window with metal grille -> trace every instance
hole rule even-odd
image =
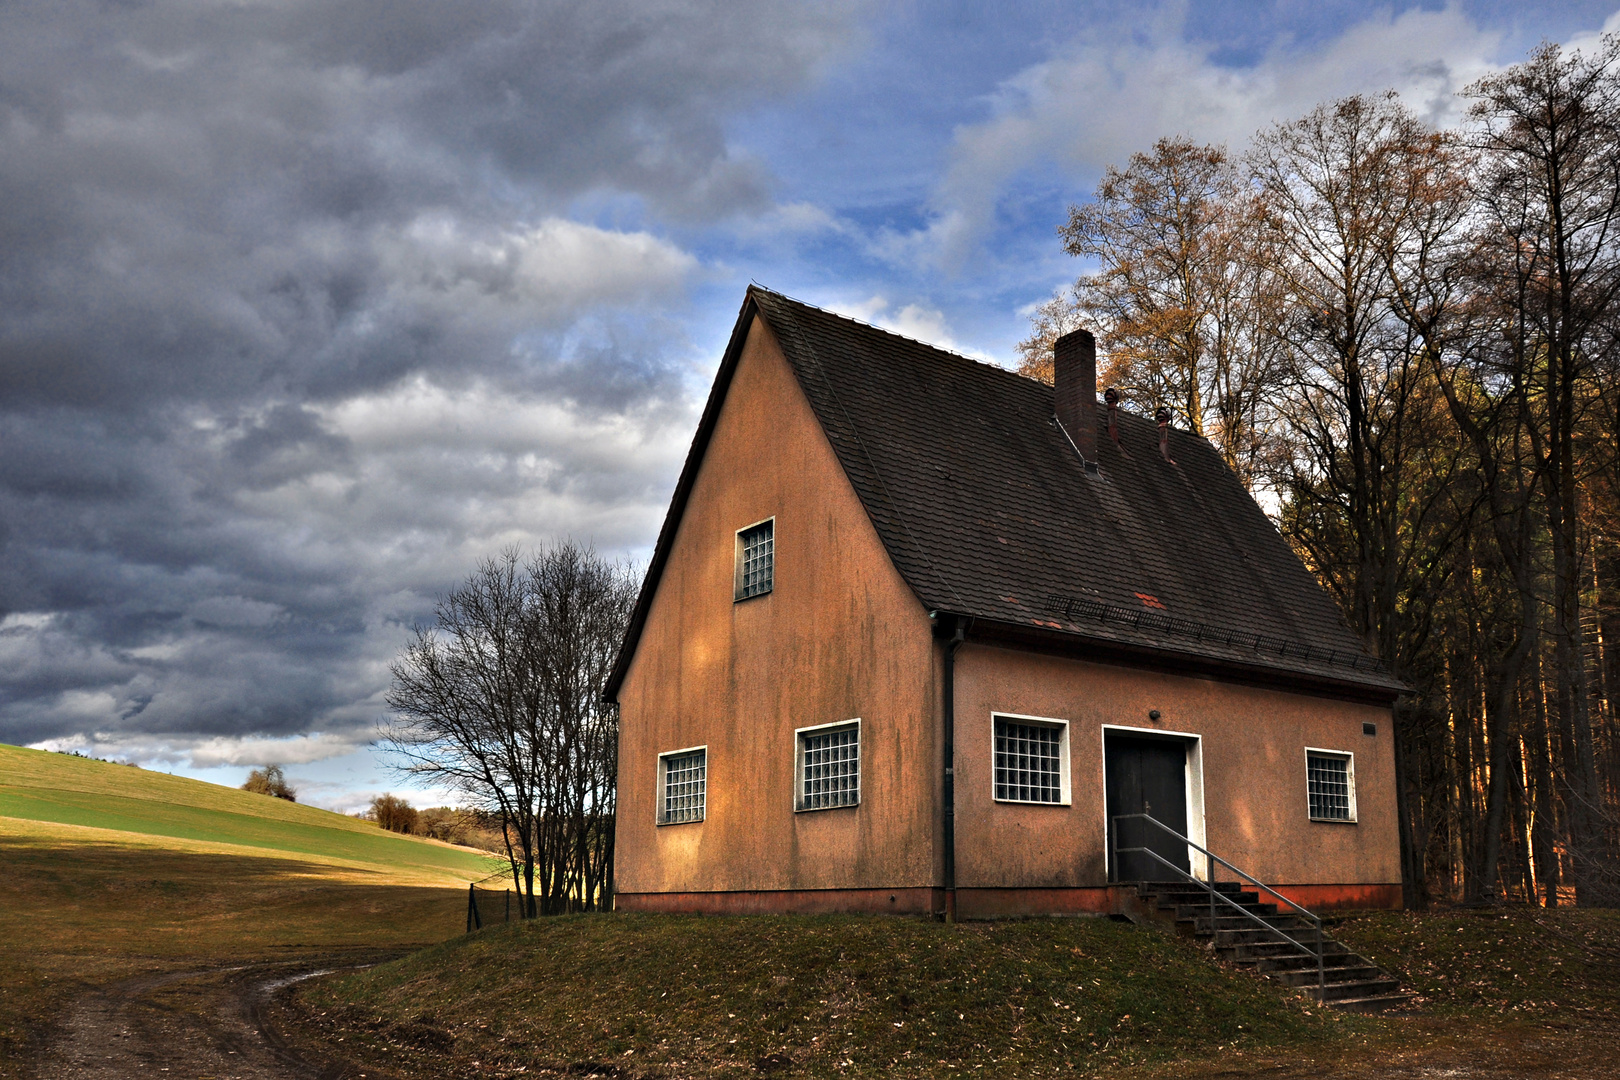
[[[860,796],[860,726],[859,721],[798,731],[798,787],[797,810],[809,810],[858,805]]]
[[[1307,778],[1309,813],[1310,819],[1329,821],[1351,821],[1355,820],[1352,756],[1345,754],[1307,751]]]
[[[1067,738],[1067,725],[1047,723],[1030,723],[998,716],[994,718],[994,796],[996,800],[1043,803],[1062,803],[1068,801],[1065,786]]]
[[[743,599],[770,592],[773,586],[774,552],[774,518],[740,531],[738,535],[736,599]]]
[[[659,820],[661,824],[701,821],[705,815],[706,783],[706,747],[667,754],[660,757],[660,787]]]

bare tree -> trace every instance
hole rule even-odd
[[[1605,808],[1597,774],[1581,616],[1582,570],[1580,497],[1584,475],[1581,429],[1594,421],[1587,411],[1605,400],[1599,378],[1613,371],[1616,349],[1616,305],[1620,290],[1620,40],[1607,36],[1591,55],[1565,54],[1555,44],[1543,44],[1524,62],[1472,85],[1474,137],[1485,164],[1481,199],[1496,243],[1493,291],[1514,296],[1509,382],[1532,454],[1551,542],[1558,715],[1565,753],[1564,781],[1578,903],[1620,902],[1605,831]]]
[[[1253,485],[1260,413],[1266,400],[1276,352],[1274,336],[1260,332],[1272,311],[1269,275],[1250,242],[1252,202],[1240,171],[1224,149],[1176,138],[1158,140],[1151,154],[1134,154],[1123,171],[1109,167],[1089,204],[1070,208],[1068,223],[1059,230],[1070,255],[1097,260],[1097,271],[1082,278],[1037,310],[1032,338],[1020,345],[1023,373],[1049,381],[1051,340],[1082,323],[1095,327],[1105,354],[1104,379],[1146,413],[1164,404],[1179,413],[1193,432],[1210,438],[1245,483]]]
[[[526,916],[602,906],[610,894],[617,731],[617,715],[601,702],[601,691],[634,602],[635,585],[629,568],[604,560],[591,549],[563,540],[524,560],[515,547],[483,562],[464,584],[439,601],[434,626],[420,628],[392,667],[394,682],[387,700],[395,715],[383,738],[410,777],[456,790],[474,808],[491,813],[499,821],[513,878]]]
[[[1286,317],[1273,327],[1285,352],[1287,375],[1278,414],[1289,449],[1276,482],[1285,495],[1284,530],[1331,590],[1370,649],[1401,673],[1423,646],[1451,564],[1445,558],[1462,522],[1451,481],[1461,463],[1456,439],[1442,437],[1445,403],[1428,378],[1427,354],[1438,342],[1425,339],[1413,317],[1420,313],[1430,287],[1405,281],[1407,312],[1401,310],[1397,275],[1429,272],[1418,257],[1451,140],[1422,126],[1393,96],[1344,98],[1260,134],[1249,159],[1260,200],[1263,242],[1283,288]],[[1396,710],[1398,794],[1402,802],[1403,876],[1410,903],[1421,902],[1422,861],[1408,831],[1405,723]]]

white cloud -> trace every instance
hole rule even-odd
[[[35,743],[33,748],[61,752],[77,751],[95,757],[132,761],[150,765],[181,765],[194,769],[208,769],[222,766],[259,767],[269,764],[303,765],[343,756],[365,746],[367,741],[353,737],[316,732],[288,738],[222,737],[196,738],[172,737],[154,738],[124,737],[102,733],[89,733]]]
[[[1118,164],[1159,137],[1179,134],[1240,147],[1261,127],[1302,114],[1318,103],[1357,92],[1397,91],[1409,107],[1433,124],[1451,124],[1462,115],[1457,91],[1495,68],[1502,35],[1479,27],[1457,7],[1440,10],[1374,14],[1323,47],[1309,52],[1280,40],[1258,64],[1243,68],[1224,67],[1213,59],[1212,46],[1185,41],[1179,17],[1165,18],[1144,27],[1105,26],[1004,82],[991,101],[992,119],[957,129],[951,165],[932,195],[932,217],[921,230],[880,234],[874,246],[876,253],[898,266],[925,260],[948,267],[961,264],[993,223],[997,202],[1010,180],[1023,170],[1054,163],[1072,177],[1090,182],[1108,163]]]
[[[895,308],[885,296],[878,294],[863,300],[832,304],[829,309],[908,337],[954,352],[985,359],[981,354],[966,349],[955,340],[945,315],[939,309],[913,303]]]
[[[648,232],[621,232],[554,217],[531,227],[481,234],[445,211],[420,215],[401,230],[379,233],[375,242],[380,263],[388,270],[393,303],[416,313],[431,312],[487,328],[492,320],[516,328],[576,319],[583,310],[600,305],[621,306],[674,295],[699,268],[695,257]]]
[[[239,494],[239,505],[268,526],[352,547],[339,558],[362,565],[367,544],[387,543],[369,557],[388,559],[399,573],[420,558],[432,565],[411,566],[402,581],[455,580],[478,558],[509,542],[531,545],[564,529],[611,550],[634,545],[656,531],[664,480],[676,471],[690,436],[690,401],[652,402],[621,411],[593,411],[553,397],[519,396],[480,379],[451,389],[417,377],[390,389],[314,409],[330,430],[354,448],[353,463],[268,490]]]

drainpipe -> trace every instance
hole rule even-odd
[[[955,653],[965,640],[966,623],[959,617],[954,620],[954,635],[947,641],[944,652],[943,693],[943,863],[945,919],[948,925],[956,923],[956,861],[954,779],[954,679]]]

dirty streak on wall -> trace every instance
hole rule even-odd
[[[956,695],[958,885],[963,888],[1096,886],[1106,882],[1103,725],[1202,735],[1202,795],[1208,848],[1269,884],[1317,883],[1334,885],[1398,883],[1400,879],[1391,724],[1389,708],[1132,668],[970,645],[957,654]],[[1069,721],[1072,804],[1067,806],[996,803],[992,787],[992,710]],[[1307,802],[1306,747],[1354,753],[1358,816],[1355,824],[1310,821]],[[1364,735],[1363,722],[1375,723],[1377,735]]]
[[[937,742],[928,709],[936,699],[928,615],[894,568],[767,325],[754,319],[620,693],[622,725],[617,823],[618,888],[622,894],[747,890],[926,887],[934,884]],[[795,728],[861,718],[861,801],[859,807],[794,812]],[[655,824],[657,754],[706,743],[708,750],[706,821],[671,825]],[[775,516],[775,572],[773,592],[734,603],[734,538],[738,529]]]

